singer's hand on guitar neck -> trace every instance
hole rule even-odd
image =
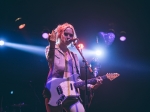
[[[95,79],[97,80],[97,83],[94,85],[89,86],[92,88],[90,89],[96,89],[102,84],[103,80],[100,76],[99,78]]]
[[[56,33],[53,29],[50,35],[50,32],[49,34],[48,41],[50,42],[51,41],[56,42]]]

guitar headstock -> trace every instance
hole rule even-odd
[[[114,79],[120,76],[120,74],[116,73],[107,73],[106,76],[108,79],[112,81]]]

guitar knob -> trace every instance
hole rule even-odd
[[[62,95],[58,101],[57,102],[58,105],[62,105],[63,100],[64,102],[65,96],[66,95]]]
[[[61,99],[57,101],[58,106],[61,105],[62,105],[62,100]]]

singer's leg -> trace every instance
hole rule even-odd
[[[73,104],[69,107],[65,108],[67,112],[85,112],[85,110],[81,102],[79,101]]]
[[[43,96],[45,99],[46,112],[62,112],[62,108],[63,107],[59,106],[54,107],[49,105],[48,103],[50,99],[51,96],[49,90],[46,88],[44,88],[43,92]]]
[[[63,112],[63,108],[61,106],[57,106],[55,107],[51,106],[48,104],[49,100],[48,98],[45,98],[45,100],[46,112]]]

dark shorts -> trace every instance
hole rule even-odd
[[[46,88],[45,87],[42,94],[44,98],[49,98],[49,100],[51,96],[49,90]]]

